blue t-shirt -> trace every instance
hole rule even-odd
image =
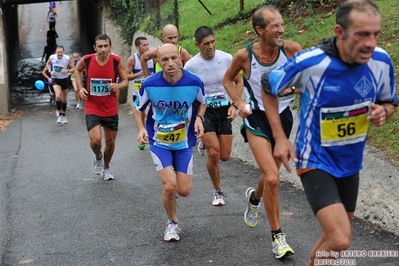
[[[397,105],[393,64],[387,53],[382,49],[377,47],[367,64],[359,65],[348,65],[335,56],[330,55],[319,47],[315,47],[305,51],[298,53],[283,65],[271,72],[269,76],[269,81],[273,95],[280,93],[286,88],[294,86],[300,91],[300,103],[299,124],[295,144],[296,155],[299,160],[296,165],[297,169],[316,168],[325,171],[338,178],[349,176],[360,171],[362,167],[363,152],[366,142],[368,128],[369,124],[367,118],[370,108],[370,103],[391,103]]]
[[[150,145],[156,145],[171,150],[178,150],[195,146],[196,140],[194,129],[194,124],[197,113],[197,104],[205,104],[205,94],[203,82],[198,76],[186,70],[182,69],[183,75],[181,79],[174,84],[171,84],[164,79],[162,71],[158,72],[144,80],[139,92],[138,100],[135,104],[136,109],[142,111],[151,103],[147,116],[146,128],[148,132]]]

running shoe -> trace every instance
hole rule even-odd
[[[59,117],[59,111],[57,109],[55,113],[56,117]]]
[[[293,255],[294,253],[293,249],[287,244],[284,233],[280,233],[273,236],[274,241],[273,239],[272,243],[273,248],[272,250],[275,255],[275,258],[279,259],[285,256]]]
[[[223,206],[225,205],[224,196],[223,192],[221,191],[217,191],[214,195],[212,203],[213,206]]]
[[[51,104],[55,106],[56,105],[56,101],[53,99],[51,99]]]
[[[168,223],[168,225],[166,227],[164,234],[164,241],[170,242],[172,241],[174,242],[179,240],[180,238],[178,234],[181,231],[178,223],[174,222],[176,223]]]
[[[250,203],[250,199],[253,192],[254,194],[255,190],[253,187],[249,187],[251,188],[248,188],[245,194],[246,195],[247,205],[246,210],[244,214],[244,220],[248,227],[253,228],[257,226],[258,222],[258,218],[259,214],[258,213],[258,209],[260,205],[260,202],[257,206]]]
[[[62,116],[58,115],[57,120],[57,124],[61,124],[62,122]]]
[[[76,108],[77,109],[81,109],[81,104],[82,103],[78,102]]]
[[[109,167],[105,167],[107,168],[103,168],[102,175],[104,180],[107,181],[114,180],[114,176],[112,174],[109,169]]]
[[[95,174],[99,175],[101,174],[103,169],[102,164],[102,158],[98,160],[96,157],[97,156],[94,156],[94,160],[93,164],[92,169]]]
[[[62,116],[62,123],[64,124],[68,124],[68,120],[66,116]]]
[[[201,139],[200,139],[197,146],[198,151],[201,156],[205,156],[207,153],[205,146],[202,141]]]

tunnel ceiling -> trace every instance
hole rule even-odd
[[[4,2],[2,3],[9,4],[25,4],[40,3],[49,2],[49,1],[33,0],[1,0]],[[70,0],[61,0],[62,1],[72,1]],[[57,2],[60,2],[60,0],[59,1],[55,1]]]

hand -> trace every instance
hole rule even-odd
[[[195,131],[195,135],[197,139],[202,137],[204,133],[204,129],[202,119],[198,117],[196,117],[194,127]]]
[[[143,129],[139,130],[139,131],[137,139],[138,143],[142,145],[143,144],[147,144],[149,143],[148,138],[148,131],[147,133],[146,129]]]
[[[372,103],[370,105],[370,113],[367,118],[369,122],[375,126],[382,126],[386,123],[387,117],[384,106]]]
[[[227,118],[232,120],[232,121],[236,118],[237,114],[237,112],[234,106],[232,105],[231,105],[228,110],[228,114],[227,112],[228,117]]]
[[[241,118],[245,118],[252,114],[252,112],[250,113],[247,112],[245,104],[246,105],[247,103],[246,102],[241,100],[238,104],[235,104],[238,109],[238,114]]]
[[[295,155],[293,147],[290,141],[286,138],[280,140],[276,140],[276,141],[273,154],[274,156],[275,157],[279,159],[287,170],[287,171],[291,173],[291,169],[289,165],[289,161],[291,158],[294,162],[298,162],[298,160]]]
[[[119,91],[119,85],[116,83],[111,83],[108,85],[108,89],[111,91],[115,92]]]
[[[87,100],[88,91],[84,88],[81,88],[79,91],[80,98],[84,100]]]

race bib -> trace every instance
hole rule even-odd
[[[368,127],[369,123],[367,119],[370,107],[370,102],[365,102],[359,104],[341,107],[321,108],[320,115],[320,124],[321,128],[320,132],[321,136],[321,146],[336,146],[348,144],[352,144],[364,141],[367,135]]]
[[[71,78],[75,79],[73,78],[75,78],[75,74],[73,72],[71,75]]]
[[[134,87],[135,91],[139,92],[140,88],[141,88],[142,82],[141,80],[135,80],[134,83]]]
[[[225,106],[227,106],[229,102],[228,99],[228,97],[223,93],[214,93],[216,94],[207,95],[206,97],[206,101],[207,107],[212,108],[219,108]]]
[[[111,92],[108,88],[109,84],[112,83],[112,79],[106,79],[96,78],[92,78],[90,81],[90,95],[97,96],[106,96],[111,94]]]
[[[172,145],[186,140],[186,123],[183,121],[181,122],[169,125],[161,125],[158,127],[157,134],[157,142],[158,142],[164,145]]]
[[[63,68],[59,66],[53,66],[53,68],[54,72],[58,73],[62,73],[61,72]]]

